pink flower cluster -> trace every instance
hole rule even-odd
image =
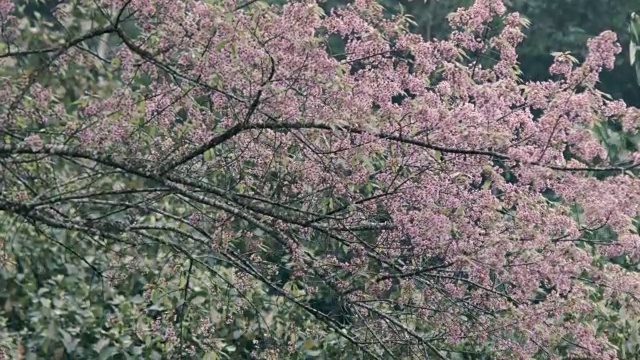
[[[607,99],[595,88],[602,70],[611,69],[620,50],[615,33],[606,31],[587,42],[588,57],[578,65],[568,53],[557,54],[549,71],[557,79],[540,82],[521,81],[515,48],[524,38],[520,14],[508,14],[501,0],[479,0],[451,15],[452,35],[445,40],[426,40],[409,32],[400,18],[387,19],[376,1],[358,1],[326,15],[315,1],[292,1],[283,6],[249,6],[236,11],[234,0],[211,4],[193,0],[99,1],[112,7],[130,6],[142,35],[116,42],[110,70],[119,73],[117,91],[101,90],[83,101],[77,113],[61,114],[45,108],[31,118],[51,115],[66,132],[47,138],[53,145],[78,146],[106,157],[89,158],[97,164],[131,170],[130,164],[142,165],[134,175],[170,188],[179,205],[190,204],[188,213],[159,204],[158,218],[179,228],[171,236],[183,236],[186,243],[207,234],[202,247],[251,262],[265,278],[245,264],[232,273],[239,289],[249,289],[250,275],[266,284],[276,265],[266,260],[275,247],[284,253],[296,282],[309,285],[306,297],[323,290],[348,292],[349,305],[363,316],[353,325],[352,334],[367,333],[371,326],[389,342],[405,342],[419,330],[422,337],[433,330],[450,345],[470,341],[490,343],[495,352],[529,358],[572,337],[578,345],[576,355],[602,359],[613,355],[607,340],[587,323],[595,306],[586,299],[605,287],[620,302],[638,308],[627,294],[640,290],[640,276],[613,265],[600,266],[598,257],[626,253],[637,259],[640,255],[640,240],[633,221],[639,214],[640,182],[609,159],[606,149],[593,134],[593,126],[615,117],[631,132],[640,124],[640,111]],[[51,90],[40,84],[32,89],[33,101],[42,107],[56,103]],[[503,29],[490,39],[483,36],[489,20],[503,18]],[[342,38],[345,53],[334,57],[327,47],[332,35]],[[587,237],[603,227],[616,233],[616,239],[597,242]],[[33,153],[43,149],[43,140],[33,134],[24,140]],[[245,258],[231,251],[245,240],[251,254]],[[11,11],[11,1],[0,2],[0,16]],[[600,181],[592,175],[606,170],[615,174]],[[400,317],[389,303],[406,309]],[[102,71],[100,67],[82,62],[90,71]],[[491,66],[477,59],[491,56]],[[631,153],[629,159],[640,160],[640,154]]]

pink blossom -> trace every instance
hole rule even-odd
[[[36,151],[36,152],[41,150],[42,149],[44,144],[42,140],[38,134],[34,134],[27,136],[24,140],[24,144],[26,144],[31,150]]]
[[[100,0],[106,10],[129,5],[139,36],[109,43],[110,67],[97,67],[90,55],[67,51],[55,63],[61,69],[70,64],[109,79],[101,86],[88,85],[87,95],[78,99],[78,109],[70,111],[58,102],[59,87],[37,82],[21,97],[24,80],[16,77],[1,92],[17,104],[14,118],[1,121],[23,132],[24,143],[9,155],[33,163],[32,153],[43,149],[43,139],[25,130],[44,126],[48,150],[62,163],[59,182],[42,181],[43,196],[76,229],[94,225],[83,211],[89,202],[109,214],[140,208],[154,213],[127,227],[126,235],[101,225],[94,235],[135,242],[127,256],[108,255],[111,268],[105,272],[116,286],[131,271],[159,271],[153,262],[133,261],[155,236],[170,242],[169,272],[184,274],[184,264],[213,252],[225,269],[198,264],[200,271],[220,272],[225,280],[198,279],[200,287],[229,288],[231,301],[219,301],[220,291],[208,299],[221,309],[213,316],[200,314],[194,333],[205,349],[215,349],[218,328],[246,323],[245,310],[256,305],[245,300],[276,291],[262,310],[272,319],[295,307],[303,321],[313,324],[319,316],[304,306],[312,297],[338,291],[351,312],[358,315],[347,335],[364,342],[372,331],[394,344],[433,330],[443,344],[490,343],[498,355],[527,359],[572,337],[580,345],[574,356],[605,358],[614,354],[601,333],[591,326],[595,305],[586,299],[596,291],[640,312],[627,294],[640,291],[640,276],[613,264],[599,265],[602,257],[625,254],[637,259],[640,240],[632,227],[640,209],[640,181],[619,169],[592,131],[593,125],[608,118],[619,120],[629,132],[640,125],[640,112],[621,101],[604,98],[595,88],[601,72],[611,68],[620,49],[615,34],[608,30],[587,42],[588,56],[580,65],[567,53],[558,53],[548,71],[554,80],[528,82],[521,79],[516,48],[524,38],[521,15],[508,13],[502,0],[480,0],[448,17],[454,29],[445,40],[425,39],[409,32],[400,18],[389,19],[375,0],[359,0],[325,14],[316,1],[293,1],[281,6],[248,6],[236,11],[237,1]],[[135,334],[176,346],[181,333],[172,314],[134,328]],[[85,197],[89,190],[79,182],[92,178],[91,192],[113,194],[111,176],[118,179],[118,188],[131,191],[110,201]],[[335,58],[326,47],[332,35],[343,39],[345,53]],[[148,301],[159,288],[177,286],[163,277],[143,294]],[[272,283],[285,266],[292,281],[285,285]],[[489,40],[483,34],[496,17],[502,25]],[[599,228],[616,233],[605,241],[591,239]],[[279,351],[295,351],[297,343],[287,340]],[[13,5],[4,1],[0,14],[9,13]],[[626,158],[637,162],[640,155],[633,151]],[[494,61],[475,61],[474,53]],[[329,335],[322,325],[318,338]],[[598,180],[592,173],[612,175]],[[256,348],[263,355],[274,349]]]

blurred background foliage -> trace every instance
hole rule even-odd
[[[2,217],[0,224],[0,242],[4,248],[0,280],[0,343],[15,359],[159,359],[180,357],[213,359],[224,358],[245,359],[260,347],[264,358],[327,359],[358,359],[356,350],[337,338],[314,338],[314,324],[299,310],[255,285],[243,295],[250,297],[256,308],[228,302],[239,297],[229,284],[238,281],[236,274],[210,259],[202,260],[221,276],[215,278],[189,263],[172,264],[165,249],[159,247],[143,254],[124,249],[119,251],[125,269],[127,256],[145,257],[140,269],[131,269],[127,278],[108,281],[93,269],[111,264],[106,253],[77,234],[62,234],[34,226],[18,227],[11,217]],[[519,49],[521,68],[526,80],[543,80],[549,77],[548,68],[552,60],[551,51],[571,51],[579,60],[585,55],[587,39],[609,28],[617,33],[624,50],[617,60],[616,69],[603,73],[600,90],[633,106],[640,106],[640,94],[633,69],[628,65],[626,16],[638,6],[637,0],[507,0],[509,8],[522,14],[532,22],[526,32],[527,38]],[[380,0],[390,14],[405,13],[413,17],[412,31],[422,34],[426,38],[443,38],[450,32],[445,16],[457,8],[470,5],[471,0]],[[594,314],[595,326],[619,347],[620,358],[635,358],[640,352],[637,317],[603,299],[593,299],[602,305],[601,313]],[[55,43],[62,32],[49,30],[61,27],[53,20],[52,11],[63,0],[15,0],[23,15],[20,20],[31,24],[30,36],[23,38],[37,46]],[[82,95],[84,89],[115,86],[111,78],[87,73],[70,65],[66,78],[42,78],[66,89],[68,107]],[[607,145],[613,157],[623,159],[625,151],[636,146],[638,139],[624,135],[611,121],[597,129],[597,134]],[[319,310],[348,322],[349,315],[330,294],[319,294],[309,301]],[[168,334],[151,331],[159,322],[182,332],[184,340],[179,349],[166,347]],[[464,345],[450,358],[465,359],[485,358],[477,349],[465,349]],[[281,265],[278,282],[288,289],[298,288],[294,282],[288,282],[285,259]],[[17,65],[34,68],[40,64],[36,56]],[[344,5],[347,0],[326,0],[325,9]],[[623,258],[613,259],[631,269],[639,266]],[[182,271],[163,271],[159,264],[178,266]],[[66,28],[80,32],[85,24],[81,21]],[[195,290],[183,296],[187,280]],[[146,290],[153,300],[149,305],[142,295]],[[604,230],[593,237],[612,237]],[[203,319],[215,319],[213,324],[202,324]],[[190,357],[190,349],[196,349],[197,357]],[[210,330],[207,341],[203,342],[203,335]],[[271,0],[270,3],[283,3],[287,0]],[[91,266],[78,259],[90,259]]]

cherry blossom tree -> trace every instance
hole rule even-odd
[[[0,0],[2,26],[0,103],[0,209],[5,217],[35,231],[56,231],[53,240],[114,289],[132,273],[156,273],[157,287],[146,287],[137,306],[143,314],[168,282],[162,278],[184,274],[175,285],[177,306],[133,333],[161,336],[167,356],[203,354],[216,348],[215,333],[235,321],[241,333],[251,327],[269,328],[273,312],[290,318],[286,333],[270,349],[266,336],[252,338],[254,357],[311,351],[329,341],[370,358],[448,358],[452,352],[483,352],[497,358],[618,358],[615,347],[592,320],[600,305],[621,307],[636,315],[640,275],[608,261],[621,254],[636,260],[640,254],[637,222],[640,183],[635,176],[640,158],[635,152],[613,160],[593,132],[611,121],[632,134],[640,123],[640,112],[596,90],[600,72],[611,68],[620,49],[615,33],[607,31],[588,41],[588,57],[580,65],[569,53],[556,53],[548,82],[522,82],[515,53],[527,23],[516,13],[508,13],[501,0],[481,0],[448,16],[452,32],[446,40],[424,39],[407,31],[408,17],[386,17],[375,0],[358,0],[325,14],[315,0],[291,1],[282,6],[255,1],[213,0],[75,0],[58,6],[55,26],[34,41],[11,0]],[[102,253],[83,256],[62,240],[64,236],[95,245]],[[204,303],[228,302],[224,315],[192,310]],[[205,300],[195,289],[217,284]],[[183,329],[184,317],[198,317],[191,329]],[[150,254],[165,254],[162,260],[146,261]],[[254,325],[245,320],[253,310]],[[318,340],[309,344],[301,334]]]

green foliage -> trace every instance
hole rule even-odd
[[[337,335],[320,336],[318,321],[283,299],[281,294],[239,274],[212,250],[208,254],[164,236],[130,247],[117,242],[106,242],[83,232],[57,231],[31,223],[21,223],[12,215],[0,213],[3,219],[0,230],[5,259],[0,271],[0,288],[7,290],[0,294],[0,344],[14,358],[88,359],[152,359],[171,358],[248,359],[254,351],[273,358],[310,359],[350,359],[357,357],[357,350]],[[523,70],[532,78],[547,78],[551,50],[583,48],[586,39],[600,29],[619,21],[618,16],[602,16],[622,10],[626,5],[586,5],[581,1],[531,2],[515,0],[512,6],[523,11],[532,21],[529,38],[521,50]],[[346,327],[356,316],[346,308],[337,290],[326,286],[312,294],[306,286],[296,281],[290,259],[282,245],[273,242],[260,251],[269,255],[263,258],[275,270],[268,274],[270,281],[307,302],[311,306]],[[86,99],[83,91],[109,93],[116,88],[118,64],[103,64],[96,60],[97,72],[85,72],[86,67],[66,64],[61,77],[39,76],[39,80],[50,87],[64,89],[63,105],[68,108],[80,107]],[[618,346],[622,358],[640,352],[637,316],[593,294],[601,310],[594,316],[600,329]],[[412,14],[415,21],[414,30],[428,38],[446,35],[445,15],[456,7],[466,5],[468,1],[436,2],[385,2],[390,14],[402,12]],[[639,136],[624,135],[613,120],[599,125],[594,130],[606,145],[616,163],[635,147]],[[62,40],[60,31],[48,31],[60,25],[34,14],[40,26],[25,38],[25,46],[46,47]],[[316,235],[304,243],[318,254],[334,254],[341,260],[347,260],[354,254],[347,248]],[[240,252],[250,252],[253,238],[265,236],[264,231],[238,220],[235,227],[249,233],[232,244]],[[449,354],[453,359],[488,358],[491,348],[481,349],[464,343]],[[33,70],[42,65],[44,58],[28,57],[9,67],[3,67],[2,72]],[[618,80],[629,73],[624,70],[602,84],[611,93],[627,95],[631,91]],[[349,206],[348,200],[326,195],[322,210],[327,213]],[[94,17],[73,6],[77,23],[65,24],[70,34],[82,32],[84,19]],[[213,185],[228,188],[237,180],[221,170],[208,179]],[[374,173],[386,164],[381,154],[368,154],[364,160]],[[368,279],[373,275],[335,271],[336,279],[349,279],[354,287],[359,286],[357,278]],[[382,185],[373,177],[358,191],[371,197]],[[167,200],[164,206],[186,216],[190,211],[182,202]],[[117,188],[120,182],[132,180],[109,178],[98,185],[103,189]],[[397,281],[388,292],[389,299],[404,291]],[[373,242],[377,234],[365,231],[358,235],[366,242]],[[611,236],[604,229],[586,240],[601,240]],[[286,182],[281,174],[274,172],[267,177],[273,183]],[[330,47],[339,57],[342,44],[337,39]],[[204,153],[204,162],[224,154]],[[99,51],[100,42],[87,44],[91,51]],[[129,273],[125,278],[112,278],[113,273]],[[99,214],[101,209],[87,206],[87,211]],[[54,163],[50,169],[29,169],[33,171],[53,171]],[[133,189],[138,185],[133,180],[126,186]],[[236,189],[240,195],[245,192],[240,183]],[[384,209],[380,206],[379,217],[386,217]],[[57,177],[66,172],[55,167]],[[185,253],[183,257],[174,257],[176,251]],[[637,266],[628,261],[624,264],[629,268]],[[328,1],[327,7],[338,4]],[[123,214],[120,221],[129,221]]]
[[[0,318],[3,324],[2,347],[15,359],[161,359],[177,357],[215,359],[248,358],[253,351],[259,350],[280,358],[288,353],[287,346],[303,357],[292,358],[339,358],[345,344],[337,339],[319,338],[313,335],[316,325],[280,297],[264,293],[261,286],[229,268],[219,265],[215,255],[195,258],[186,264],[175,262],[172,255],[150,244],[144,253],[110,244],[97,244],[89,237],[79,233],[72,234],[53,231],[43,227],[17,224],[13,218],[4,214],[5,221],[0,232],[14,234],[4,240],[3,266],[0,270],[0,286],[5,290],[0,295]],[[285,289],[304,297],[305,291],[286,278],[280,281]],[[329,313],[340,305],[320,304],[327,294],[320,294],[311,304],[318,303],[317,309]],[[124,271],[130,275],[113,278]]]

